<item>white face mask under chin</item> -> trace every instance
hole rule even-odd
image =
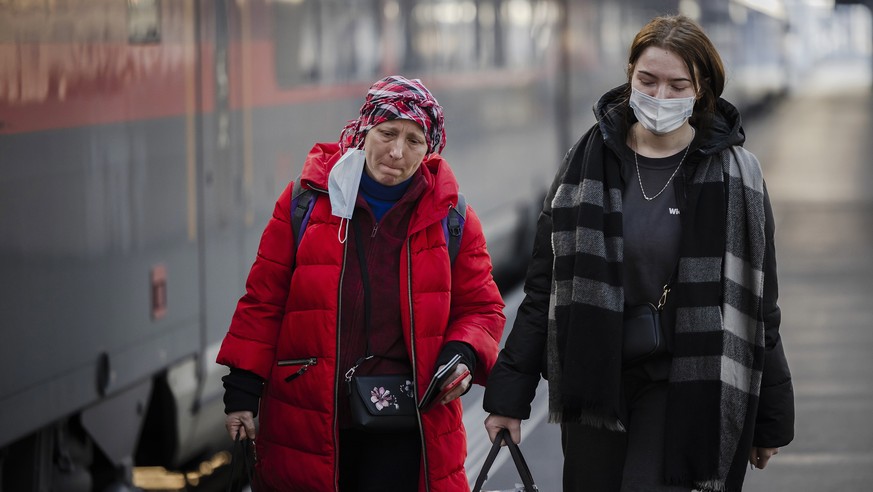
[[[660,135],[671,132],[679,128],[692,114],[696,97],[665,99],[661,99],[649,96],[632,87],[629,103],[637,119],[642,126],[653,133]]]
[[[354,210],[359,187],[365,161],[365,151],[358,149],[348,149],[330,171],[328,182],[328,192],[331,205],[331,214],[341,218],[338,234],[338,239],[342,244],[348,236],[348,226]]]

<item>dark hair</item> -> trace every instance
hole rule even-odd
[[[672,15],[655,17],[637,33],[629,49],[627,75],[629,86],[636,62],[645,50],[650,47],[663,48],[675,54],[684,61],[690,74],[693,85],[699,90],[699,97],[695,105],[690,122],[699,129],[706,128],[716,108],[716,102],[723,92],[725,81],[725,71],[720,55],[699,24],[684,15]],[[628,86],[626,95],[629,99],[630,90]]]

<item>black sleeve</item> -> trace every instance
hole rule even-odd
[[[552,225],[551,202],[570,162],[571,150],[565,157],[545,200],[537,224],[537,231],[524,285],[525,297],[518,310],[514,324],[491,372],[487,382],[483,405],[487,412],[503,416],[526,419],[530,416],[531,406],[541,375],[545,376],[545,354],[548,320],[548,309],[552,278],[553,254],[551,241]]]
[[[461,362],[465,364],[469,369],[471,374],[474,374],[477,362],[475,351],[472,346],[467,343],[460,341],[449,341],[443,347],[437,360],[435,369],[449,362],[450,359],[456,354],[461,354]]]
[[[252,372],[235,368],[231,368],[229,374],[225,375],[222,379],[225,390],[224,398],[225,408],[225,413],[228,414],[237,411],[252,411],[255,417],[258,413],[259,400],[262,392],[264,380]]]
[[[766,252],[764,267],[763,301],[762,305],[765,330],[765,355],[758,409],[753,444],[759,447],[782,447],[791,442],[794,436],[795,408],[792,379],[779,332],[781,321],[781,311],[777,303],[778,297],[778,283],[776,271],[776,259],[774,237],[775,228],[772,209],[765,186],[764,192]]]
[[[437,360],[435,369],[447,363],[456,354],[461,354],[461,362],[467,366],[471,375],[474,374],[478,359],[472,346],[465,342],[459,341],[450,341],[445,344],[441,351]],[[464,393],[465,394],[474,386],[471,384]]]

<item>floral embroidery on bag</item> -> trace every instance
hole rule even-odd
[[[371,395],[370,399],[378,411],[380,411],[391,406],[393,406],[398,411],[400,407],[399,402],[400,400],[397,395],[391,393],[391,391],[382,387],[375,387],[370,391]],[[399,393],[411,400],[414,399],[414,383],[410,380],[406,380],[405,383],[399,386]]]
[[[399,409],[399,406],[396,402],[396,397],[383,387],[374,387],[372,391],[370,400],[375,404],[376,409],[380,411],[388,407],[393,405],[395,409]]]
[[[413,382],[409,380],[406,380],[405,384],[404,384],[400,387],[400,391],[404,394],[409,398],[413,399],[414,397],[414,391],[413,393],[414,386]]]

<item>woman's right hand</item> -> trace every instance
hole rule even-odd
[[[519,444],[521,439],[521,420],[519,419],[493,414],[489,414],[484,423],[491,442],[494,442],[500,430],[505,428],[509,430],[511,438],[515,444]]]
[[[226,426],[231,438],[235,440],[238,432],[239,432],[239,439],[249,439],[254,440],[256,436],[253,412],[249,411],[238,411],[227,414],[226,419]]]

